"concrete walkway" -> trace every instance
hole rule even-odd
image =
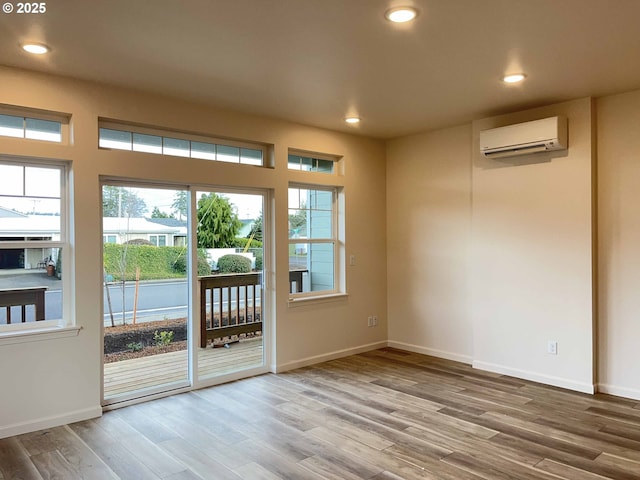
[[[21,288],[27,287],[44,286],[48,287],[48,291],[55,290],[60,290],[62,282],[55,276],[49,277],[45,270],[32,270],[14,269],[12,270],[0,270],[0,289]]]

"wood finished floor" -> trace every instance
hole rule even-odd
[[[640,479],[640,402],[603,395],[589,396],[476,370],[462,364],[390,349],[383,349],[277,375],[266,375],[108,412],[101,418],[0,440],[0,479],[231,479],[435,479],[452,480],[492,479]]]

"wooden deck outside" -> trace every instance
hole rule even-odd
[[[187,367],[188,362],[186,350],[104,364],[104,398],[111,398],[121,394],[174,382],[184,381],[188,380]],[[230,348],[214,348],[198,349],[198,377],[206,377],[228,373],[262,365],[263,358],[263,345],[262,338],[230,344]]]

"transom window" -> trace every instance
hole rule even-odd
[[[203,138],[175,133],[171,133],[167,135],[148,129],[133,130],[129,127],[109,124],[100,125],[99,132],[99,148],[105,148],[193,158],[248,165],[265,166],[266,147],[260,145],[244,144],[237,142],[227,141],[220,143]]]
[[[289,153],[288,158],[288,168],[291,170],[296,170],[312,172],[326,173],[330,174],[334,173],[334,166],[337,160],[338,159],[329,159],[317,158],[309,156],[300,155],[293,153]]]
[[[340,290],[339,280],[338,249],[339,243],[337,213],[337,200],[338,190],[334,187],[296,185],[291,184],[288,191],[289,213],[289,250],[290,294],[292,298],[306,296],[335,293]]]
[[[22,116],[0,114],[0,136],[38,140],[53,142],[62,142],[62,122]]]

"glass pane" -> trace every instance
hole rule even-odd
[[[25,167],[16,165],[0,165],[0,194],[9,196],[14,195],[22,196],[24,193],[23,176]]]
[[[135,133],[133,133],[133,151],[152,153],[158,154],[162,154],[162,137],[158,136]]]
[[[156,215],[169,212],[183,198],[188,201],[187,191],[105,185],[102,190],[103,208],[102,216],[104,275],[102,279],[104,336],[104,399],[108,403],[189,385],[187,324],[189,296],[188,279],[188,254],[184,239],[188,236],[187,220]],[[125,210],[132,218],[118,218]]]
[[[163,153],[166,155],[171,155],[185,157],[190,157],[190,143],[188,140],[184,140],[164,137],[163,140]]]
[[[240,159],[240,163],[245,164],[261,166],[263,165],[263,159],[261,150],[250,149],[246,148],[241,148],[240,151],[241,158]]]
[[[293,155],[289,155],[288,158],[288,168],[291,169],[295,170],[299,170],[301,169],[300,158],[299,156]]]
[[[239,163],[240,151],[238,147],[227,146],[223,145],[217,145],[217,160],[219,161],[228,162]]]
[[[60,170],[48,168],[26,167],[25,170],[25,194],[28,196],[39,197],[60,198]]]
[[[323,173],[333,173],[334,163],[333,161],[327,160],[318,159],[317,162],[317,171]]]
[[[62,251],[58,248],[23,248],[21,249],[0,249],[0,289],[9,289],[14,301],[8,312],[6,308],[0,308],[0,325],[22,323],[23,318],[22,305],[25,306],[24,323],[46,320],[60,320],[62,316],[62,297],[63,293],[62,270]]]
[[[331,291],[335,289],[334,276],[334,242],[327,243],[291,243],[289,246],[289,271],[290,293],[318,292],[319,291]]]
[[[205,288],[203,311],[200,315],[205,324],[207,337],[202,339],[197,354],[197,378],[204,379],[264,366],[263,325],[263,310],[262,280],[263,258],[262,240],[263,196],[258,194],[243,194],[202,191],[195,194],[198,199],[197,240],[199,251],[198,265],[202,265],[199,281]]]
[[[298,238],[331,239],[333,236],[333,193],[332,191],[289,188],[289,238]]]
[[[99,133],[99,146],[103,148],[107,148],[127,150],[132,150],[132,136],[131,132],[122,131],[103,128],[100,128]]]
[[[26,118],[26,138],[33,139],[56,142],[62,142],[61,126],[60,122]]]
[[[313,163],[311,158],[307,157],[301,157],[301,170],[306,171],[312,171]]]
[[[216,160],[216,145],[209,143],[191,141],[191,157],[194,158],[210,160]]]
[[[0,135],[5,136],[11,137],[24,138],[24,118],[20,117],[5,115],[0,115]]]

